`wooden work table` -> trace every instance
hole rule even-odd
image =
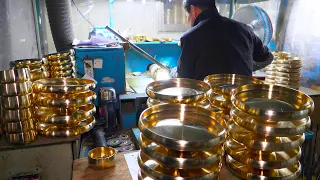
[[[124,155],[126,153],[118,153],[116,157],[116,163],[115,167],[103,170],[95,170],[89,167],[88,164],[88,160],[87,158],[83,158],[75,160],[73,164],[73,180],[128,180],[133,179],[130,174],[129,167],[137,172],[139,168],[136,163],[132,162],[126,162]],[[221,171],[220,174],[220,180],[237,180],[240,179],[236,177],[231,174],[226,167],[223,166]]]

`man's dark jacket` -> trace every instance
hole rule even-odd
[[[215,74],[236,74],[252,76],[252,71],[255,70],[260,69],[270,64],[273,58],[267,47],[263,46],[261,41],[253,32],[249,26],[221,16],[218,12],[216,8],[211,8],[202,12],[196,19],[193,27],[181,37],[181,45],[182,53],[178,63],[178,77],[183,78],[188,78],[202,80],[208,75]]]

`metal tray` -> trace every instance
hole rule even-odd
[[[300,120],[307,117],[313,112],[314,108],[314,103],[312,99],[307,95],[302,92],[296,90],[274,85],[246,85],[236,89],[233,96],[232,101],[233,105],[240,109],[240,110],[260,119],[268,120],[268,119],[276,121],[285,121]]]
[[[276,169],[285,168],[292,165],[296,164],[299,160],[301,156],[301,150],[300,148],[292,149],[288,151],[279,151],[267,153],[257,152],[253,152],[248,149],[243,145],[231,139],[229,139],[224,143],[224,148],[227,154],[233,158],[233,159],[250,167],[260,169]]]
[[[203,108],[189,105],[169,104],[159,105],[149,108],[142,113],[138,124],[141,132],[145,137],[158,144],[174,150],[183,151],[197,151],[206,150],[214,147],[224,141],[226,137],[225,121],[220,114],[214,112]]]
[[[139,140],[139,145],[142,152],[147,155],[149,159],[153,159],[164,166],[173,168],[178,169],[195,169],[207,167],[211,166],[221,161],[224,153],[221,145],[217,145],[217,146],[209,150],[205,151],[191,151],[183,152],[170,149],[152,142],[141,134],[140,133]]]
[[[12,68],[12,69],[0,71],[0,83],[17,83],[21,82],[30,81],[30,73],[29,69],[25,68]]]
[[[19,96],[28,94],[32,92],[32,82],[30,81],[25,81],[27,82],[15,83],[0,84],[0,95],[3,96]]]
[[[34,92],[53,93],[70,93],[87,91],[95,88],[95,84],[94,81],[85,79],[77,78],[51,78],[49,79],[42,79],[34,82],[33,88]]]
[[[142,172],[149,177],[155,179],[160,180],[177,179],[182,180],[186,179],[191,180],[195,180],[199,179],[204,180],[210,180],[217,177],[219,174],[222,165],[223,164],[219,162],[211,166],[206,168],[190,169],[186,170],[182,169],[177,169],[165,167],[160,165],[160,164],[153,160],[148,159],[148,158],[141,150],[138,156],[138,163],[140,167]]]
[[[195,102],[199,102],[205,99],[207,95],[211,92],[210,87],[209,85],[201,81],[189,79],[175,78],[167,80],[157,81],[151,83],[146,87],[146,91],[147,95],[153,99],[159,100],[163,102],[167,102],[187,104]]]
[[[242,85],[249,84],[263,84],[263,82],[255,78],[254,78],[247,76],[240,75],[234,74],[214,74],[206,77],[205,76],[204,82],[208,83],[211,87],[213,92],[217,94],[222,95],[227,99],[230,99],[233,91],[236,88]]]

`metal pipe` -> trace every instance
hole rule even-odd
[[[106,26],[106,30],[107,29],[122,40],[122,41],[127,42],[130,46],[131,47],[141,54],[142,55],[148,59],[162,68],[170,72],[170,69],[159,62],[146,52],[134,44],[129,41],[118,33],[108,26]]]

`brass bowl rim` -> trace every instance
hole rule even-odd
[[[211,107],[211,103],[209,99],[204,99],[204,100],[199,102],[186,104],[189,105],[202,107],[206,109],[210,109]],[[157,105],[164,104],[171,104],[169,103],[159,101],[161,100],[152,99],[150,96],[147,100],[147,106],[150,107]]]
[[[31,118],[32,118],[33,114],[33,110],[32,107],[27,107],[29,108],[17,109],[6,109],[2,108],[1,110],[1,114],[3,118],[4,122],[17,122],[23,120],[27,120]],[[18,116],[22,115],[20,114],[26,114],[30,115],[24,118],[26,119],[21,119],[21,117],[14,117],[12,118],[11,116],[10,118],[8,117],[13,115],[15,116],[18,114]]]
[[[105,146],[100,146],[102,147],[98,147],[91,149],[88,153],[88,158],[92,159],[93,160],[108,160],[112,161],[116,160],[114,158],[116,155],[117,154],[115,149],[111,147]],[[110,150],[112,151],[112,155],[101,157],[97,158],[93,158],[91,155],[93,154],[91,153],[96,153],[95,151],[99,150],[97,149],[105,149]]]
[[[32,92],[32,82],[30,81],[27,81],[23,82],[16,82],[12,83],[0,84],[0,95],[3,96],[17,96],[24,95],[28,94]]]
[[[10,110],[21,109],[25,109],[31,107],[33,103],[32,100],[32,93],[29,93],[24,95],[18,96],[2,96],[1,98],[2,104],[2,108],[5,109]],[[8,102],[11,102],[11,104],[6,103]],[[21,104],[20,102],[21,100]]]

